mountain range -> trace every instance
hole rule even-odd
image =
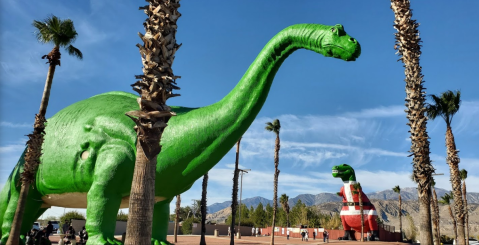
[[[298,200],[300,200],[308,206],[313,206],[325,203],[342,201],[342,197],[337,196],[335,193],[321,193],[316,195],[310,194],[301,194],[293,198],[289,198],[289,204],[291,207],[295,205]],[[399,195],[390,189],[389,190],[377,191],[379,192],[366,193],[369,199],[386,200],[397,200]],[[255,208],[261,202],[265,207],[268,203],[273,206],[273,201],[265,198],[257,196],[257,197],[248,198],[241,200],[241,203],[246,205],[249,209],[250,205]],[[403,201],[416,200],[418,199],[417,189],[414,187],[401,188],[401,197]],[[207,206],[207,213],[212,214],[231,206],[231,201],[226,201],[222,203],[217,203]],[[479,204],[479,193],[469,192],[467,194],[467,199],[468,203],[475,203]],[[438,199],[450,191],[440,188],[435,188]]]

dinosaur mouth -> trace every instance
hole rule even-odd
[[[332,170],[332,173],[339,173],[339,171],[337,170]]]

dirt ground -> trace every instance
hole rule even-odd
[[[305,245],[326,244],[320,239],[314,240],[309,238],[309,241],[303,241],[299,238],[291,238],[288,240],[284,237],[275,237],[275,245],[294,245],[298,244]],[[235,238],[235,244],[239,244],[246,245],[244,244],[252,245],[269,244],[272,237],[260,237],[244,236],[240,239]],[[328,242],[335,245],[341,245],[345,244],[350,245],[372,245],[370,244],[379,245],[394,245],[399,244],[403,245],[405,243],[395,242],[380,242],[382,241],[369,242],[347,241],[332,240]],[[200,240],[200,235],[179,235],[177,244],[180,245],[195,245],[199,244]],[[229,237],[225,236],[216,237],[212,236],[206,236],[206,243],[209,245],[228,245],[230,241]],[[58,244],[59,237],[56,235],[49,237],[53,244]],[[175,237],[171,236],[168,236],[168,241],[173,243]],[[116,238],[120,240],[122,236],[116,236]]]

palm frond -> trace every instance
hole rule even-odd
[[[450,90],[441,93],[438,97],[437,95],[430,95],[431,100],[432,98],[432,103],[426,105],[426,109],[427,115],[430,119],[434,120],[437,116],[441,116],[444,119],[448,126],[452,123],[452,119],[459,109],[461,101],[460,96],[460,91],[456,91],[456,93]]]
[[[397,186],[396,186],[393,188],[391,189],[396,193],[400,193],[401,190],[398,184]]]
[[[444,196],[441,197],[441,200],[437,201],[440,202],[438,203],[445,204],[449,205],[451,203],[452,197],[452,196],[448,194],[450,193],[445,193]]]
[[[464,181],[466,178],[467,180],[467,174],[468,174],[467,170],[463,169],[461,169],[460,172],[460,178]]]
[[[75,56],[76,57],[80,59],[80,60],[83,59],[83,56],[81,51],[75,47],[71,45],[70,45],[65,49],[68,51],[69,55]]]

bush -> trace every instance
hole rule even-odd
[[[192,227],[193,223],[199,223],[201,222],[198,218],[194,217],[190,217],[184,221],[183,222],[181,228],[182,232],[184,235],[191,234],[192,232]]]
[[[117,217],[116,220],[119,221],[128,221],[128,214],[122,212],[122,210],[120,210],[118,214],[117,213]]]
[[[60,229],[62,229],[63,225],[64,223],[65,225],[65,221],[69,221],[70,223],[71,219],[74,219],[85,220],[85,216],[81,213],[76,211],[68,211],[70,212],[66,212],[66,213],[59,217],[60,223]]]

